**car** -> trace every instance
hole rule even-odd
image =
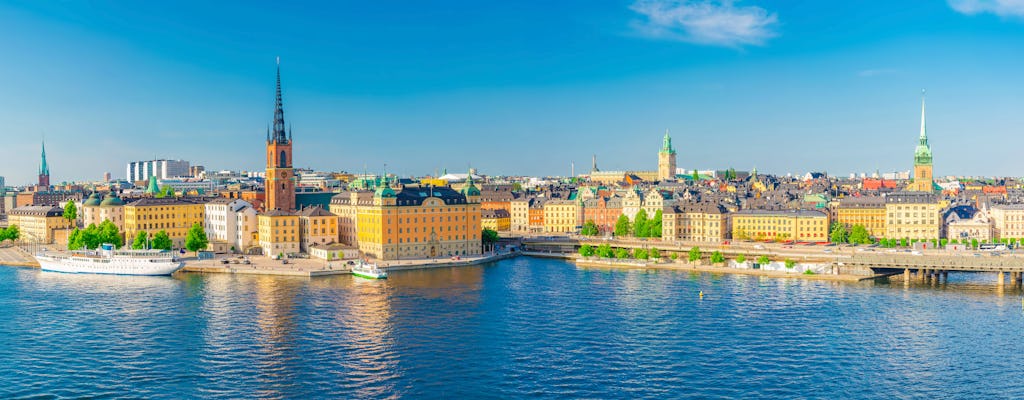
[[[220,262],[222,264],[228,264],[230,261],[226,259],[221,259]]]
[[[753,248],[761,250],[765,248],[763,245],[757,244],[753,246],[755,247]]]

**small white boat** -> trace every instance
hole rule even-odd
[[[175,258],[174,253],[163,250],[114,250],[111,244],[102,244],[98,250],[63,252],[43,252],[35,255],[42,271],[73,273],[155,276],[172,274],[183,267],[183,262]]]
[[[356,276],[368,279],[387,279],[387,273],[375,264],[366,262],[359,260],[352,268],[351,273]]]

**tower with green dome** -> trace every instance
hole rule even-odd
[[[663,140],[663,145],[658,154],[658,180],[663,181],[674,180],[676,173],[676,152],[673,147],[671,138],[667,128]]]
[[[911,191],[930,192],[934,191],[933,162],[932,152],[928,141],[926,129],[926,113],[924,91],[922,91],[922,103],[919,142],[915,149],[914,158],[914,178],[912,183],[908,186],[906,190]]]

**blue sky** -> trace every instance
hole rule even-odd
[[[32,182],[38,165],[39,142],[45,134],[53,181],[97,179],[107,170],[122,178],[126,161],[177,157],[214,169],[262,169],[264,132],[272,117],[275,56],[281,56],[286,121],[294,127],[296,166],[325,170],[378,171],[386,162],[389,172],[423,176],[443,167],[455,172],[471,165],[488,174],[567,175],[574,160],[578,171],[587,170],[593,153],[602,169],[654,169],[663,132],[670,128],[682,168],[756,168],[777,173],[823,170],[833,173],[909,170],[918,132],[920,89],[928,88],[929,133],[938,175],[1021,175],[1023,133],[1024,4],[1021,0],[877,1],[499,1],[385,1],[290,4],[278,2],[5,2],[0,5],[0,80],[0,113],[5,125],[0,173],[11,185]]]

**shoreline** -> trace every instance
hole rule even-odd
[[[260,258],[253,258],[250,265],[234,264],[222,264],[215,260],[186,260],[183,268],[177,272],[194,273],[289,276],[314,277],[351,274],[350,268],[339,260],[337,269],[329,264],[326,268],[321,260],[299,259],[293,259],[291,264],[282,264],[275,260]],[[505,253],[475,258],[456,260],[441,259],[392,261],[390,266],[385,261],[381,267],[386,272],[452,267],[471,266],[516,257],[519,253]]]
[[[624,269],[655,269],[679,271],[685,271],[756,276],[761,276],[773,278],[785,278],[843,282],[855,283],[878,278],[878,276],[866,276],[843,274],[812,274],[794,273],[756,269],[743,269],[724,267],[719,267],[705,264],[693,265],[678,262],[662,263],[631,263],[582,259],[577,257],[570,260],[579,267],[590,267]]]

